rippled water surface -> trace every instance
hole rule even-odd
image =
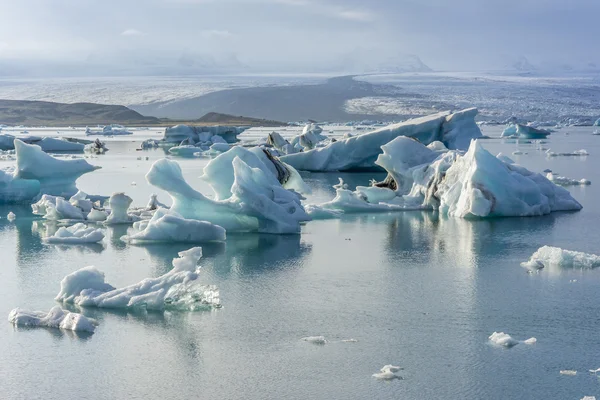
[[[83,313],[101,322],[93,336],[47,329],[24,329],[0,322],[0,397],[7,399],[147,399],[151,398],[190,399],[579,399],[586,395],[600,396],[600,380],[586,371],[600,367],[599,303],[600,271],[551,269],[529,276],[519,264],[544,244],[599,254],[600,137],[591,135],[592,128],[566,128],[553,134],[546,145],[554,151],[588,150],[591,156],[548,158],[534,144],[495,139],[485,141],[483,146],[494,153],[503,152],[528,168],[539,171],[549,168],[567,177],[591,179],[593,185],[569,189],[585,208],[579,213],[559,213],[537,218],[512,218],[474,221],[442,218],[428,211],[347,216],[340,220],[307,222],[300,235],[230,234],[225,244],[204,245],[202,280],[220,287],[223,308],[207,312],[134,312],[82,309]],[[103,246],[58,246],[41,244],[37,222],[27,207],[1,206],[0,211],[0,315],[6,316],[13,307],[43,310],[52,308],[62,277],[86,265],[94,265],[106,273],[107,281],[117,287],[166,273],[173,257],[190,246],[174,244],[131,246],[119,241],[127,227],[109,228]],[[81,178],[79,186],[88,193],[106,194],[124,190],[141,206],[154,191],[143,179],[152,161],[164,156],[163,151],[135,152],[136,143],[124,140],[109,143],[110,153],[90,161],[104,168]],[[309,200],[330,200],[339,174],[303,174],[315,192]],[[520,340],[535,336],[538,344],[504,349],[491,345],[486,338],[494,331],[505,331]],[[211,192],[198,178],[206,159],[182,159],[181,163],[188,182],[205,193]],[[402,365],[404,381],[380,382],[370,376],[386,364]],[[378,174],[342,174],[350,186],[366,183]],[[323,334],[330,342],[316,346],[300,338]],[[561,368],[578,370],[575,376],[559,375]],[[12,224],[4,217],[11,210],[18,216]],[[486,135],[499,135],[499,128],[484,128]],[[159,191],[159,199],[168,202],[168,197]],[[516,149],[528,154],[511,156]]]

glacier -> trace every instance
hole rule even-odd
[[[134,244],[153,242],[167,242],[200,243],[218,241],[225,241],[226,237],[226,233],[225,229],[217,225],[204,221],[185,219],[173,211],[162,208],[158,208],[150,220],[145,220],[134,223],[133,227],[139,231],[136,233],[124,236],[120,239],[126,242]]]
[[[54,306],[48,313],[37,311],[29,311],[18,308],[12,310],[8,317],[8,321],[16,326],[37,327],[43,327],[67,330],[94,333],[97,323],[94,319],[88,318],[81,314],[71,312],[64,310],[59,306]]]
[[[424,144],[440,141],[449,149],[466,149],[471,139],[482,137],[481,132],[474,119],[478,112],[476,108],[471,108],[454,113],[448,111],[409,120],[400,123],[387,126],[373,131],[335,141],[324,147],[282,156],[280,160],[299,170],[316,171],[380,170],[379,166],[374,163],[381,152],[381,147],[398,137],[404,136],[413,138]]]
[[[324,209],[333,210],[344,213],[353,212],[393,211],[421,209],[437,210],[443,215],[462,218],[478,218],[516,216],[539,216],[555,211],[580,210],[582,207],[567,190],[556,185],[540,174],[532,172],[508,160],[504,156],[496,157],[486,151],[478,140],[473,140],[466,153],[454,150],[445,151],[436,144],[426,146],[408,137],[399,137],[382,147],[383,152],[375,162],[389,173],[383,182],[374,182],[371,187],[358,187],[354,192],[342,187],[337,187],[335,200],[308,209],[318,211]]]
[[[199,284],[199,278],[200,268],[197,264],[202,255],[202,250],[199,246],[178,253],[179,257],[172,261],[173,269],[163,275],[156,278],[147,278],[135,284],[118,289],[106,283],[104,274],[96,268],[92,266],[82,268],[68,275],[61,282],[60,291],[54,300],[65,303],[70,303],[85,307],[112,308],[123,308],[128,309],[143,308],[149,310],[163,310],[168,309],[193,311],[220,307],[219,291],[216,286]]]

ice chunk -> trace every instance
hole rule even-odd
[[[128,196],[123,193],[114,193],[109,200],[109,205],[111,212],[107,218],[104,223],[107,225],[122,224],[129,224],[137,221],[140,219],[137,215],[128,214],[128,210],[133,200]]]
[[[577,372],[576,370],[560,370],[560,373],[561,375],[574,376],[578,373]]]
[[[70,197],[78,191],[75,182],[82,175],[100,168],[89,164],[86,160],[82,159],[59,160],[43,152],[39,146],[35,145],[29,145],[17,139],[14,141],[17,158],[17,168],[14,174],[15,178],[21,179],[39,181],[39,193],[65,197]]]
[[[93,142],[85,145],[84,150],[85,151],[94,154],[102,154],[107,153],[108,149],[105,144],[98,139],[97,139]],[[142,149],[143,148],[145,141],[144,141],[142,145]]]
[[[212,144],[207,152],[211,154],[215,154],[227,152],[231,147],[230,144],[226,143],[215,143],[213,144]]]
[[[547,179],[556,184],[562,186],[584,186],[592,184],[588,179],[581,179],[579,180],[557,175],[551,172],[546,175]]]
[[[572,156],[576,157],[580,156],[584,157],[589,155],[589,153],[584,149],[577,150],[572,152],[559,152],[561,153],[552,152],[550,149],[546,151],[546,156],[551,157],[568,156],[566,157]]]
[[[150,310],[176,309],[181,310],[193,310],[216,308],[220,307],[219,290],[214,286],[203,285],[198,282],[200,269],[197,264],[202,255],[201,247],[195,247],[179,253],[179,257],[173,260],[173,269],[165,274],[156,278],[147,278],[136,284],[117,289],[105,283],[104,274],[92,266],[83,268],[68,275],[61,282],[61,289],[56,298],[57,301],[71,303],[86,307],[113,308],[144,308]]]
[[[537,343],[537,339],[535,337],[531,337],[531,338],[524,340],[523,343],[526,344],[531,345]]]
[[[46,137],[34,144],[38,145],[45,152],[83,152],[85,145],[80,143],[72,142],[65,139],[59,139],[48,137]]]
[[[328,342],[325,338],[324,336],[308,336],[310,337],[306,337],[302,338],[302,340],[313,344],[322,345],[327,343]]]
[[[517,134],[517,125],[512,123],[506,126],[501,135],[501,137],[509,137],[516,136]]]
[[[527,262],[521,263],[521,266],[528,268],[533,265],[540,265],[543,267],[552,267],[550,266],[566,268],[595,268],[600,266],[600,256],[574,251],[565,250],[560,248],[548,246],[543,246],[536,251]]]
[[[19,326],[56,328],[60,329],[93,333],[98,322],[81,314],[77,313],[73,313],[63,309],[59,306],[55,306],[47,313],[36,311],[28,311],[17,308],[12,310],[8,317],[8,321],[13,324]]]
[[[389,364],[391,365],[386,365],[380,369],[380,372],[371,375],[377,379],[384,380],[392,380],[397,379],[402,380],[403,378],[399,375],[396,373],[398,372],[403,369],[403,368],[396,366]]]
[[[0,170],[0,203],[17,203],[28,202],[30,201],[39,194],[41,185],[39,181],[28,179],[22,179],[15,177],[15,174],[13,170]]]
[[[198,126],[176,125],[165,130],[163,141],[173,143],[179,143],[187,139],[194,143],[210,141],[212,137],[216,135],[221,137],[228,143],[233,143],[237,142],[237,135],[248,129],[245,127],[219,126]]]
[[[104,234],[101,229],[97,229],[92,227],[86,227],[86,225],[82,223],[78,223],[69,227],[60,227],[53,236],[42,238],[45,242],[53,244],[59,243],[62,244],[75,244],[96,243],[101,242],[104,238]]]
[[[16,219],[16,216],[12,211],[8,213],[7,218],[8,220],[12,222],[13,221]]]
[[[146,176],[149,183],[169,193],[173,200],[172,210],[186,219],[192,219],[209,222],[222,227],[229,231],[256,231],[268,233],[299,233],[300,223],[310,219],[302,207],[299,195],[295,192],[284,189],[271,172],[265,171],[264,165],[253,168],[247,164],[239,157],[235,157],[232,162],[234,181],[228,190],[226,185],[220,185],[217,181],[229,180],[229,172],[225,162],[223,172],[215,171],[210,183],[221,196],[232,195],[226,200],[211,200],[191,188],[183,178],[179,165],[174,161],[164,159],[156,161]],[[235,149],[233,149],[215,158],[223,157]]]
[[[379,169],[375,163],[376,158],[382,151],[381,147],[400,136],[412,137],[422,143],[429,144],[435,141],[441,141],[448,149],[466,148],[470,140],[482,136],[480,129],[475,123],[474,118],[477,113],[477,109],[468,109],[457,113],[444,112],[424,117],[413,119],[397,124],[391,125],[360,135],[336,141],[324,147],[289,155],[282,156],[281,160],[299,170],[320,171],[369,170]]]
[[[543,139],[552,133],[546,130],[536,128],[532,126],[526,125],[516,124],[516,133],[520,138],[525,139]]]
[[[87,215],[87,220],[90,221],[97,222],[101,222],[106,221],[109,215],[105,212],[101,210],[96,209],[92,209]]]
[[[511,336],[503,332],[493,332],[493,334],[489,336],[489,340],[494,344],[510,348],[518,344],[519,342],[511,337]]]
[[[209,222],[185,219],[174,212],[162,208],[158,208],[151,220],[144,224],[136,225],[140,228],[144,228],[139,232],[122,238],[125,242],[133,243],[156,242],[174,242],[197,243],[216,241],[224,241],[226,237],[225,229]]]
[[[267,137],[266,143],[274,148],[278,151],[283,154],[290,154],[297,153],[299,149],[297,149],[285,139],[277,132],[270,132]]]

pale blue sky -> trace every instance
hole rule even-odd
[[[92,73],[139,70],[165,73],[193,68],[217,69],[224,65],[235,69],[243,65],[257,71],[309,72],[323,70],[342,70],[354,61],[374,60],[393,57],[397,54],[416,54],[429,66],[438,70],[467,70],[500,69],[525,55],[532,64],[543,67],[566,64],[579,68],[591,63],[600,63],[596,40],[600,35],[600,1],[596,0],[384,0],[144,0],[0,0],[0,69],[2,76],[13,67],[17,74],[24,64],[49,73],[58,68],[63,74],[87,69]]]

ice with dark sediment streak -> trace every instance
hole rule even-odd
[[[127,309],[142,308],[150,310],[163,310],[168,309],[193,311],[220,307],[219,291],[216,286],[200,284],[199,279],[200,268],[197,264],[202,255],[202,248],[196,247],[179,253],[179,258],[172,259],[173,269],[163,275],[156,278],[147,278],[137,283],[118,289],[106,283],[104,274],[96,268],[92,266],[82,268],[68,275],[61,281],[59,294],[54,299],[60,302],[70,303],[85,307],[114,308],[123,308]]]
[[[149,183],[169,193],[173,201],[172,210],[183,218],[204,221],[223,227],[227,231],[276,233],[299,233],[301,222],[310,220],[301,203],[301,197],[296,191],[286,190],[281,184],[274,173],[257,157],[246,158],[250,165],[237,155],[230,161],[230,156],[235,154],[237,146],[210,161],[205,170],[203,179],[208,180],[220,200],[212,200],[192,188],[184,179],[179,164],[175,161],[164,159],[155,162],[146,176]]]
[[[483,148],[480,141],[474,140],[466,153],[452,150],[444,150],[435,146],[427,147],[407,137],[399,137],[382,147],[383,152],[376,162],[389,173],[383,182],[374,182],[371,187],[359,187],[354,191],[338,187],[334,200],[308,208],[317,211],[324,209],[333,210],[345,213],[362,212],[398,211],[416,209],[438,210],[441,214],[461,218],[480,218],[510,216],[534,216],[547,214],[556,211],[579,210],[583,207],[566,190],[556,185],[540,174],[532,172],[503,157],[495,157]]]
[[[373,170],[379,170],[380,166],[376,165],[377,156],[382,153],[382,146],[401,136],[412,137],[425,145],[440,140],[448,149],[466,149],[469,145],[470,140],[482,136],[481,132],[474,119],[477,113],[477,109],[473,108],[454,113],[443,112],[424,117],[412,119],[401,123],[387,126],[374,131],[336,141],[324,147],[317,148],[299,153],[282,156],[281,160],[299,170],[318,171]]]
[[[53,328],[67,330],[94,333],[97,323],[95,320],[78,313],[71,312],[64,310],[59,306],[55,306],[49,312],[31,311],[23,310],[19,308],[13,309],[8,316],[8,321],[16,326]]]

